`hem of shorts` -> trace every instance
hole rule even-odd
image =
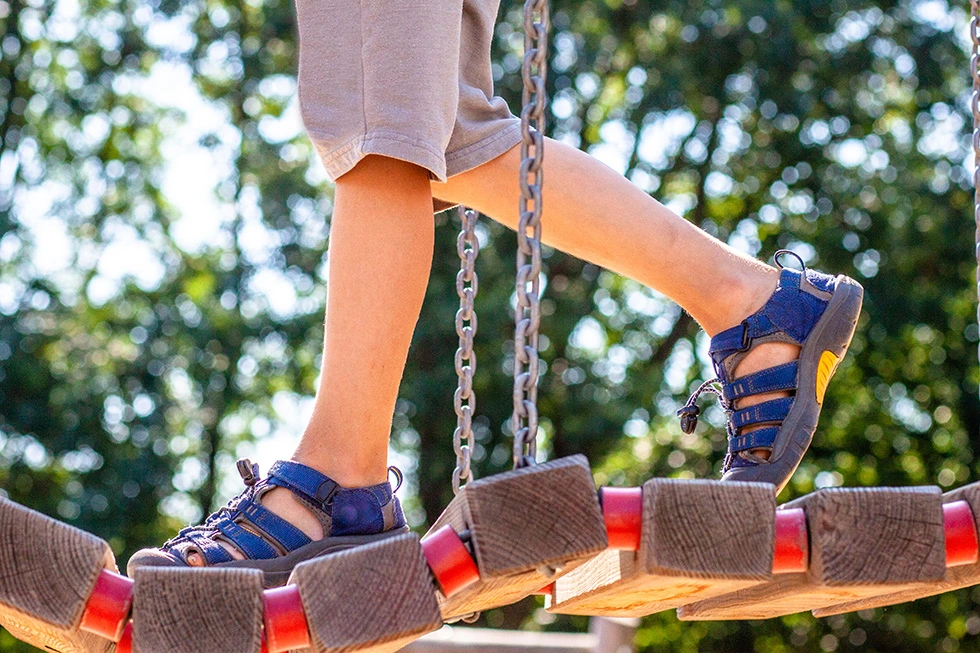
[[[324,167],[330,179],[335,182],[339,177],[348,172],[365,156],[369,154],[383,155],[412,163],[427,169],[439,179],[446,179],[446,162],[444,154],[425,143],[407,137],[397,132],[374,130],[354,138],[322,157]],[[317,134],[311,130],[310,135],[315,138]]]
[[[447,178],[466,172],[483,164],[501,155],[510,149],[521,140],[521,124],[519,118],[514,117],[507,121],[508,125],[490,136],[459,149],[446,153],[445,157]]]

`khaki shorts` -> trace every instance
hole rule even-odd
[[[379,154],[411,162],[430,170],[430,178],[441,181],[476,167],[506,152],[521,140],[520,120],[511,113],[503,98],[494,96],[490,56],[491,41],[500,0],[296,0],[300,40],[299,93],[303,121],[332,181],[350,170],[367,154]]]

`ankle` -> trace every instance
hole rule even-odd
[[[701,326],[710,337],[739,324],[746,318],[756,313],[764,306],[775,290],[779,279],[779,272],[774,268],[757,261],[747,269],[736,272],[719,286],[723,289],[724,298],[715,302],[716,311],[707,319],[702,320]]]
[[[388,480],[388,469],[385,461],[365,460],[352,456],[346,456],[340,455],[336,452],[328,456],[319,456],[300,447],[292,456],[291,460],[311,468],[323,474],[338,483],[342,488],[349,489],[369,487],[383,483]]]

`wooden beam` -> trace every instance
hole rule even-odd
[[[133,607],[132,649],[138,653],[259,653],[262,647],[263,573],[255,569],[209,568],[143,567],[135,573],[135,597]]]
[[[403,649],[404,653],[597,653],[597,638],[594,634],[546,633],[446,626],[440,630],[430,634],[410,644]],[[613,653],[614,649],[605,653]]]
[[[80,629],[91,594],[104,570],[116,570],[114,558],[106,542],[81,530],[64,524],[0,497],[0,624],[15,637],[39,648],[69,653],[103,653],[111,650],[112,644],[109,640]]]
[[[302,563],[295,568],[288,582],[297,584],[306,614],[311,637],[310,650],[319,653],[363,652],[384,653],[398,650],[424,634],[437,630],[443,625],[432,576],[424,560],[418,537],[413,534],[404,534],[366,545],[331,554]]]
[[[434,525],[430,534],[449,524],[457,534],[465,534],[477,564],[481,580],[448,597],[439,595],[443,618],[451,620],[476,612],[513,603],[537,591],[605,549],[607,538],[590,468],[584,456],[577,455],[480,479],[466,485]]]
[[[642,487],[642,528],[637,551],[610,549],[556,581],[546,604],[552,613],[629,617],[638,617],[752,586],[773,579],[776,499],[773,486],[767,484],[673,479],[651,479]]]
[[[762,619],[815,609],[847,601],[893,593],[918,583],[940,581],[945,573],[944,529],[940,489],[932,487],[907,488],[827,488],[787,504],[787,508],[802,507],[806,513],[810,545],[810,566],[807,572],[776,576],[771,582],[681,607],[677,615],[685,620],[728,619]]]
[[[920,584],[899,592],[830,606],[813,610],[816,616],[821,617],[866,609],[888,606],[980,584],[980,563],[977,559],[977,548],[978,536],[976,515],[980,515],[980,483],[975,483],[944,494],[943,499],[945,511],[947,567],[945,578],[936,582]],[[952,510],[960,502],[966,502],[967,513],[958,515]],[[965,518],[970,521],[966,524],[956,524],[955,520]]]

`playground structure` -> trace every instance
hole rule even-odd
[[[938,488],[829,488],[776,508],[774,488],[761,484],[653,479],[640,488],[606,488],[597,522],[610,546],[582,563],[580,553],[550,563],[555,580],[541,590],[551,612],[635,617],[677,607],[681,619],[761,619],[808,610],[823,615],[889,605],[980,583],[980,546],[975,515],[980,506],[980,483],[942,495]],[[264,588],[261,571],[245,569],[142,569],[132,580],[118,574],[107,542],[6,500],[0,500],[0,624],[21,640],[62,653],[232,651],[271,653],[293,650],[395,652],[467,610],[505,605],[542,571],[514,566],[508,575],[481,562],[505,559],[509,548],[456,531],[457,526],[438,526],[423,539],[407,534],[300,563],[284,587]],[[762,516],[751,530],[730,514],[737,495]],[[519,542],[521,534],[539,532],[541,525],[497,529],[498,537]],[[28,546],[40,536],[49,546]]]
[[[979,483],[943,494],[939,488],[830,488],[777,507],[774,487],[764,484],[652,479],[641,488],[595,488],[588,462],[580,456],[536,463],[539,294],[542,275],[540,229],[548,0],[528,0],[525,7],[524,95],[514,380],[514,471],[473,481],[469,448],[472,436],[476,272],[475,213],[461,207],[458,334],[455,450],[459,461],[452,480],[457,496],[423,539],[409,533],[298,564],[284,587],[265,588],[261,571],[245,569],[142,569],[131,579],[120,575],[106,541],[0,498],[0,624],[18,639],[61,653],[233,651],[271,653],[294,650],[387,652],[397,650],[444,625],[537,593],[545,595],[547,609],[554,613],[630,617],[676,608],[681,619],[759,619],[806,611],[822,616],[899,603],[980,583]],[[972,2],[974,114],[978,124],[978,3]],[[980,174],[977,170],[977,215],[980,219]],[[973,139],[980,161],[980,130]]]

